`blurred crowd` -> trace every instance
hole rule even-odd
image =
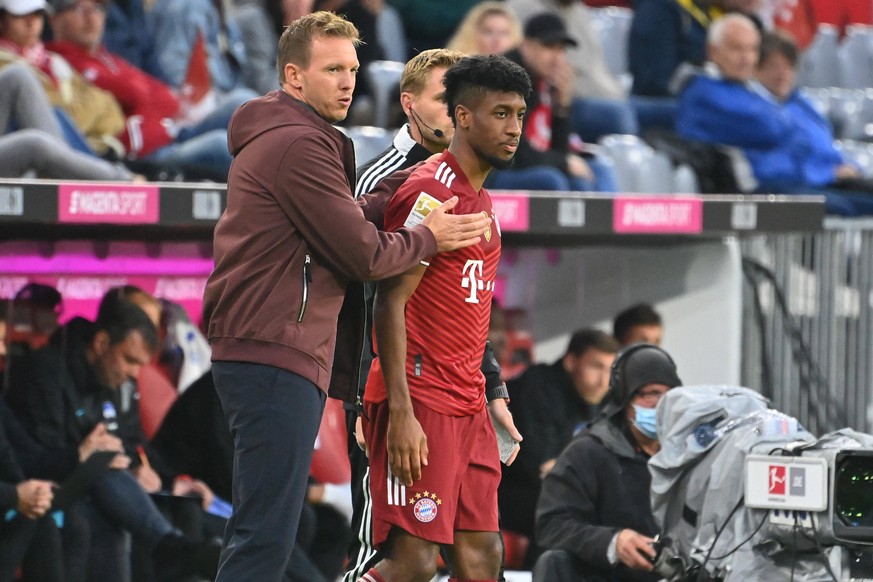
[[[805,50],[815,51],[822,29],[847,39],[868,33],[873,20],[871,2],[855,0],[637,0],[633,1],[529,0],[439,2],[433,0],[0,0],[0,176],[111,180],[225,180],[231,160],[225,133],[232,112],[247,99],[279,88],[275,66],[276,42],[284,24],[315,9],[341,12],[358,27],[365,42],[358,49],[361,64],[351,112],[344,125],[355,140],[355,128],[380,124],[392,129],[405,122],[398,98],[399,69],[373,66],[386,61],[401,63],[423,50],[442,46],[468,54],[505,54],[526,68],[536,84],[515,168],[491,176],[488,186],[495,189],[732,193],[812,193],[825,195],[829,213],[847,215],[868,214],[872,152],[866,144],[864,115],[852,121],[851,132],[835,110],[801,88]],[[760,102],[745,100],[737,118],[728,115],[727,128],[688,128],[687,118],[704,115],[694,79],[715,75],[758,96]],[[712,35],[711,25],[725,15],[744,15],[756,30],[748,40],[748,67],[739,77],[724,74],[722,45],[736,43],[730,34]],[[690,182],[680,182],[677,171],[666,177],[645,163],[627,161],[666,157],[675,171],[683,166],[694,174]],[[780,128],[763,128],[743,114],[754,104],[761,118],[783,118]],[[378,153],[360,146],[359,164]]]

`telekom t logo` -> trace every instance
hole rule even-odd
[[[466,263],[463,269],[463,275],[461,285],[464,289],[470,288],[470,296],[464,300],[468,303],[479,303],[477,292],[483,290],[492,290],[494,286],[494,282],[482,280],[483,264],[483,260],[475,260],[469,259]]]
[[[778,466],[770,465],[768,473],[769,479],[768,493],[776,495],[786,495],[786,466]]]

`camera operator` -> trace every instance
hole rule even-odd
[[[568,445],[558,458],[554,468],[544,479],[536,513],[536,534],[541,547],[547,551],[537,560],[533,574],[534,582],[559,582],[654,581],[660,578],[651,572],[656,554],[653,537],[658,530],[650,505],[650,477],[647,460],[659,450],[654,409],[668,390],[681,384],[673,360],[663,349],[650,344],[634,344],[620,351],[611,367],[610,386],[612,403],[600,419]]]

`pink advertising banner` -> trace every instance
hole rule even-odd
[[[135,285],[156,296],[183,305],[194,323],[199,323],[204,287],[213,264],[211,258],[202,256],[201,250],[196,244],[188,243],[162,244],[160,256],[150,256],[144,243],[110,243],[108,256],[98,256],[90,243],[80,242],[56,243],[50,254],[36,242],[19,241],[0,244],[0,300],[9,299],[31,281],[56,287],[63,297],[62,322],[76,316],[94,318],[100,299],[111,287],[130,284]]]
[[[491,192],[493,207],[499,223],[499,229],[507,231],[526,231],[529,227],[529,197],[525,194],[513,193]]]
[[[613,211],[613,230],[617,233],[655,234],[696,234],[702,232],[703,222],[703,199],[692,197],[668,197],[646,196],[644,197],[619,197],[614,200]]]
[[[79,184],[60,184],[59,189],[59,202],[58,215],[60,223],[102,223],[125,224],[153,224],[159,221],[159,190],[156,185],[134,184],[104,184],[83,183]]]

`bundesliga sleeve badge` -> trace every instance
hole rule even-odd
[[[422,191],[416,200],[403,226],[407,228],[411,228],[420,224],[431,211],[441,205],[440,201],[434,197]]]

